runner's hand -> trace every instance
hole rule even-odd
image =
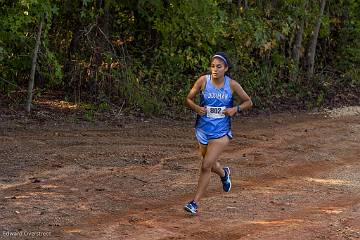
[[[206,114],[206,107],[202,107],[198,106],[196,109],[197,114],[201,116],[202,116]]]
[[[223,111],[224,115],[232,117],[236,114],[237,111],[236,107],[232,107],[234,108],[227,108]]]

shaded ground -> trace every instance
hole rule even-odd
[[[221,162],[231,167],[233,185],[231,193],[223,193],[218,178],[213,176],[206,196],[200,204],[199,216],[190,216],[183,211],[183,205],[191,199],[195,190],[200,163],[192,128],[194,122],[157,120],[139,121],[114,120],[110,123],[89,122],[68,120],[47,120],[23,118],[15,119],[2,115],[0,129],[0,239],[145,239],[294,239],[360,239],[360,113],[348,114],[329,111],[328,116],[317,114],[283,114],[255,117],[234,118],[233,127],[235,138],[221,157]]]

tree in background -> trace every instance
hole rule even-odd
[[[321,5],[318,17],[317,18],[315,26],[313,31],[312,32],[310,41],[309,46],[308,53],[307,58],[308,56],[307,63],[308,64],[307,69],[308,77],[310,78],[312,77],[314,73],[315,59],[316,52],[316,48],[318,41],[318,37],[320,29],[321,23],[321,19],[324,13],[325,6],[326,2],[326,0],[321,0]]]
[[[359,89],[359,40],[360,30],[358,1],[352,0],[331,1],[319,0],[283,0],[261,1],[198,0],[194,1],[166,0],[126,0],[122,1],[106,0],[22,0],[6,1],[2,0],[1,4],[0,29],[0,87],[2,92],[10,95],[15,90],[24,89],[31,76],[31,65],[38,27],[43,16],[44,26],[35,75],[35,90],[63,91],[63,97],[79,103],[85,101],[95,104],[110,103],[131,110],[160,114],[188,111],[183,106],[184,97],[194,80],[203,72],[207,71],[209,58],[214,52],[221,50],[226,51],[234,62],[233,77],[248,89],[258,107],[278,106],[283,103],[303,107],[321,106],[340,86],[350,92]]]

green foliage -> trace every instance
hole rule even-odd
[[[25,89],[28,81],[37,30],[40,22],[45,23],[36,74],[36,79],[45,81],[43,86],[49,90],[63,90],[68,98],[78,102],[87,102],[99,107],[86,107],[85,119],[92,120],[94,110],[110,108],[103,102],[104,98],[129,110],[141,111],[146,114],[168,114],[185,111],[184,100],[194,81],[208,69],[211,55],[217,51],[227,52],[233,64],[232,77],[237,80],[252,97],[256,105],[265,108],[279,102],[300,102],[310,107],[319,106],[325,102],[331,88],[359,86],[360,52],[360,2],[355,0],[327,1],[325,13],[321,20],[322,24],[317,45],[315,73],[314,79],[306,79],[306,56],[309,43],[320,9],[319,1],[294,0],[272,1],[250,1],[204,0],[189,1],[173,0],[105,0],[101,1],[93,0],[2,0],[0,4],[0,87],[2,92],[7,93],[16,89]],[[301,22],[305,22],[300,53],[300,62],[298,66],[291,56]]]
[[[86,111],[84,115],[85,120],[90,122],[94,121],[94,114],[93,110],[88,110],[90,111]]]
[[[81,102],[79,105],[79,106],[81,109],[90,110],[95,110],[96,108],[96,106],[92,103],[85,102]]]
[[[147,69],[148,77],[152,79],[152,88],[160,98],[162,102],[176,110],[183,107],[184,99],[191,85],[191,81],[202,72],[206,71],[209,65],[209,53],[214,53],[224,34],[224,26],[226,19],[223,12],[217,6],[215,2],[203,0],[197,1],[171,1],[165,12],[161,14],[155,14],[154,18],[149,18],[154,20],[154,27],[159,33],[161,37],[161,44],[154,54],[152,61],[151,69]]]
[[[100,109],[98,110],[109,110],[110,108],[109,104],[105,102],[102,102],[100,103],[98,108]]]
[[[54,52],[51,51],[47,48],[45,48],[45,55],[40,58],[41,60],[40,65],[41,63],[41,67],[39,70],[40,75],[45,78],[47,79],[47,87],[54,89],[63,85],[62,78],[63,78],[63,74],[62,67],[57,58]]]
[[[342,37],[339,40],[340,53],[344,55],[338,56],[344,61],[339,61],[342,68],[356,67],[360,67],[360,43],[358,40],[360,36],[360,18],[359,14],[360,8],[360,3],[351,0],[352,4],[348,9],[350,17],[344,22],[344,27],[340,28],[339,35]]]
[[[46,40],[49,29],[50,29],[52,16],[57,13],[58,8],[48,0],[39,1],[37,0],[19,0],[15,1],[4,1],[0,3],[1,9],[0,16],[0,41],[1,45],[0,57],[2,60],[0,66],[0,77],[7,80],[7,82],[16,83],[21,86],[26,85],[28,80],[31,66],[31,60],[33,56],[33,52],[35,41],[35,37],[39,23],[41,21],[45,22],[43,36]],[[45,54],[42,58],[43,63],[56,62],[54,55],[47,49]],[[61,79],[61,69],[59,63],[54,69],[56,77]],[[50,76],[49,69],[47,69],[42,71]],[[4,88],[10,90],[9,85]]]

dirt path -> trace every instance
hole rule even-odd
[[[124,121],[115,126],[98,123],[41,122],[30,120],[8,120],[3,116],[0,127],[0,239],[122,239],[126,240],[173,239],[263,239],[272,240],[286,239],[360,239],[360,114],[338,114],[332,111],[328,116],[307,114],[284,114],[251,118],[238,118],[234,120],[233,127],[235,138],[221,157],[221,162],[231,167],[233,187],[230,193],[223,194],[219,180],[215,175],[212,179],[206,196],[201,202],[198,216],[190,216],[183,211],[183,205],[191,199],[195,190],[200,163],[192,128],[193,122],[183,122],[156,120],[128,123]]]

